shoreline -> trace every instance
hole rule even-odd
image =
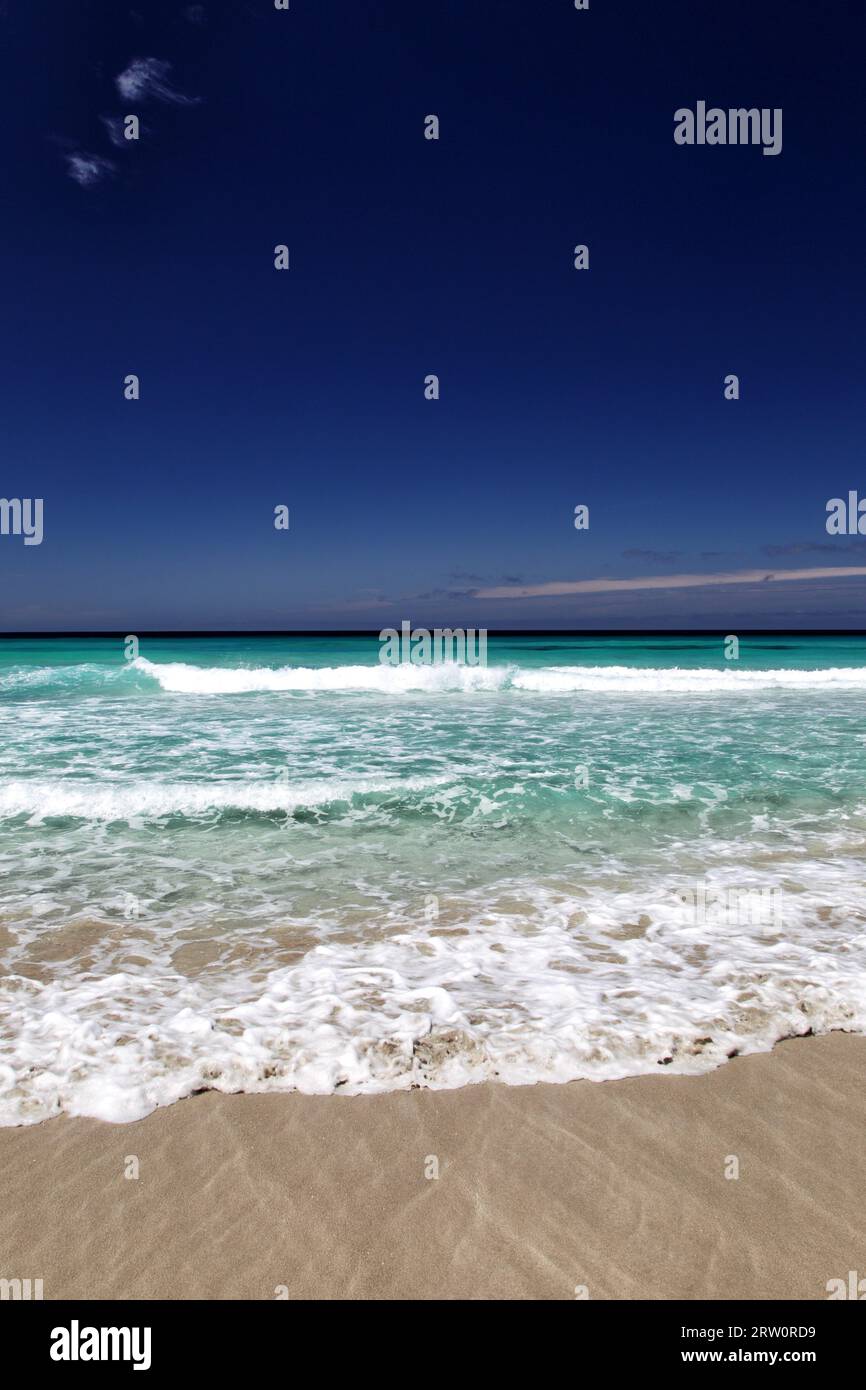
[[[0,1278],[43,1279],[44,1298],[231,1298],[532,1299],[617,1298],[827,1299],[827,1282],[866,1268],[866,1037],[836,1032],[781,1042],[771,1052],[737,1057],[709,1073],[513,1087],[491,1081],[443,1092],[420,1089],[366,1097],[200,1093],[127,1125],[67,1117],[0,1131]]]

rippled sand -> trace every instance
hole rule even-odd
[[[0,1277],[43,1278],[45,1298],[273,1298],[281,1285],[291,1298],[574,1298],[579,1285],[593,1298],[827,1298],[827,1280],[866,1273],[866,1038],[837,1033],[782,1043],[770,1054],[737,1058],[710,1074],[517,1087],[485,1084],[448,1092],[413,1091],[372,1097],[202,1094],[124,1126],[67,1118],[0,1132]],[[138,1180],[123,1177],[130,1156],[139,1160]],[[731,1155],[739,1160],[739,1179],[725,1178]],[[436,1157],[440,1177],[425,1177]]]

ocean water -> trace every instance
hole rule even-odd
[[[452,1087],[492,1078],[510,1084],[706,1070],[792,1034],[866,1028],[866,643],[861,638],[743,638],[738,661],[726,661],[720,638],[490,638],[487,666],[382,667],[375,638],[142,640],[139,659],[127,662],[120,640],[6,640],[0,644],[0,1124],[32,1123],[62,1112],[123,1122],[206,1087],[229,1091],[377,1092],[413,1086]]]

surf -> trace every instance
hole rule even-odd
[[[183,663],[156,663],[139,656],[130,667],[156,682],[167,693],[205,695],[269,693],[308,693],[363,692],[397,696],[417,692],[440,693],[495,693],[507,691],[555,694],[580,693],[666,695],[789,689],[806,690],[827,688],[866,689],[866,668],[726,670],[672,667],[646,668],[619,666],[558,666],[523,668],[515,664],[481,667],[446,662],[427,665],[407,663],[392,666],[356,664],[326,667],[206,667]]]

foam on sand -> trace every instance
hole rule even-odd
[[[446,1092],[414,1091],[348,1101],[330,1097],[201,1095],[148,1116],[130,1134],[88,1119],[0,1131],[4,1200],[0,1206],[0,1240],[6,1271],[43,1276],[46,1297],[76,1299],[263,1299],[283,1285],[291,1299],[795,1299],[827,1299],[829,1280],[846,1278],[866,1247],[866,1170],[861,1141],[866,1127],[866,1039],[838,1034],[783,1042],[772,1054],[738,1058],[707,1076],[638,1078],[606,1084],[511,1088],[487,1085]],[[134,1150],[143,1180],[123,1182],[122,1156]],[[731,1155],[738,1157],[739,1181],[726,1181]],[[225,1238],[214,1239],[215,1218]]]
[[[249,943],[239,964],[182,974],[173,964],[171,934],[148,937],[141,924],[127,924],[111,948],[126,964],[117,970],[107,943],[99,968],[42,980],[11,975],[0,981],[0,1124],[30,1123],[62,1112],[127,1122],[199,1090],[365,1094],[422,1086],[441,1090],[494,1079],[511,1085],[657,1074],[660,1066],[685,1074],[711,1070],[733,1054],[767,1050],[782,1036],[842,1028],[866,1032],[866,931],[822,904],[849,899],[858,886],[854,867],[797,885],[784,901],[782,923],[725,919],[697,927],[676,905],[683,881],[661,880],[625,891],[554,895],[529,881],[511,884],[498,901],[480,893],[463,901],[458,919],[408,922],[403,931],[381,930],[352,939],[314,939],[295,965],[273,968],[273,945]],[[716,877],[719,887],[737,879],[736,871]]]

